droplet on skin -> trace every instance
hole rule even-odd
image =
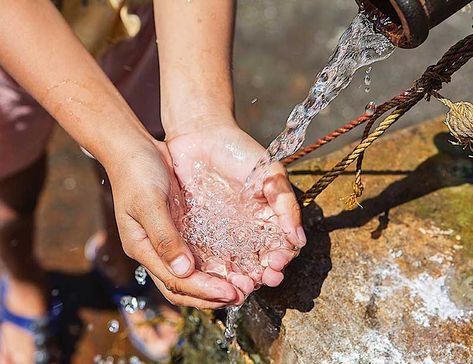
[[[20,121],[15,123],[15,130],[20,132],[23,131],[27,129],[27,124],[24,122]]]

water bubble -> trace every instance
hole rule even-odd
[[[110,320],[107,325],[109,332],[113,333],[117,333],[119,330],[120,326],[118,321],[116,320]]]
[[[27,129],[27,124],[24,122],[20,121],[15,123],[15,130],[20,132],[23,131]]]
[[[375,102],[371,101],[366,105],[365,110],[365,115],[366,113],[369,117],[370,116],[374,114],[376,110],[376,106]]]
[[[136,312],[138,308],[138,301],[136,297],[128,296],[124,296],[120,299],[120,303],[125,311],[126,312],[132,314]]]
[[[51,290],[51,294],[53,297],[57,297],[59,294],[59,290],[57,289],[53,289]]]
[[[131,356],[129,359],[129,364],[140,364],[142,363],[140,359],[136,356]]]
[[[63,185],[65,189],[71,191],[69,190],[73,190],[76,188],[77,184],[75,179],[71,177],[64,178]]]
[[[141,285],[145,285],[146,283],[147,273],[145,269],[142,265],[141,265],[137,267],[135,271],[135,278],[138,284]]]

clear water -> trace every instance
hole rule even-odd
[[[238,198],[241,185],[233,185],[208,168],[204,163],[197,162],[194,167],[194,175],[192,181],[185,186],[182,196],[176,195],[174,201],[175,208],[173,210],[173,218],[180,233],[194,254],[197,268],[208,273],[231,281],[234,275],[244,275],[256,287],[260,286],[264,268],[261,261],[266,252],[283,247],[290,248],[280,227],[274,223],[259,216],[255,209],[251,209]]]
[[[285,129],[273,141],[269,146],[264,156],[260,159],[247,179],[244,191],[246,197],[261,189],[269,165],[277,160],[281,160],[295,153],[303,144],[308,126],[315,116],[329,104],[342,90],[348,86],[357,70],[378,61],[383,60],[390,56],[395,48],[388,38],[376,31],[370,20],[360,12],[353,20],[347,30],[343,33],[335,50],[327,64],[317,76],[315,82],[311,88],[307,97],[303,102],[295,106],[288,118]],[[366,88],[372,82],[368,72],[365,82]]]
[[[272,163],[294,154],[303,144],[307,128],[314,117],[332,101],[350,82],[358,69],[388,57],[394,51],[394,47],[385,36],[376,32],[371,22],[362,14],[358,14],[341,37],[338,45],[327,64],[318,75],[305,100],[296,106],[288,117],[285,129],[269,146],[248,177],[243,189],[232,185],[201,163],[197,163],[193,180],[183,190],[183,196],[176,195],[174,199],[174,220],[182,236],[196,256],[198,268],[211,274],[227,279],[231,273],[242,274],[252,278],[256,287],[260,283],[263,269],[261,262],[262,252],[283,247],[287,244],[283,233],[277,225],[257,215],[252,197],[255,192],[261,191],[263,182]],[[228,348],[235,338],[239,307],[230,307],[227,311],[225,342]],[[365,75],[364,81],[366,88],[370,88],[370,69]],[[367,105],[367,112],[374,111],[374,102]]]

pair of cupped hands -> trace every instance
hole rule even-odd
[[[170,212],[172,199],[178,189],[191,178],[196,160],[202,162],[229,181],[243,185],[250,172],[265,150],[261,145],[239,128],[234,120],[201,123],[192,129],[168,134],[165,143],[151,138],[126,151],[120,162],[105,166],[112,185],[116,219],[125,253],[145,267],[158,288],[171,303],[200,308],[216,309],[241,304],[254,288],[245,283],[248,279],[233,279],[231,283],[226,280],[208,274],[196,269],[194,257],[174,225]],[[255,196],[266,212],[281,228],[286,237],[285,247],[259,253],[264,269],[262,283],[269,286],[277,286],[283,279],[282,271],[306,241],[301,222],[299,207],[283,166],[276,162],[265,179],[262,190]]]

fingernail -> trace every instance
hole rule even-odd
[[[305,245],[307,241],[307,239],[304,230],[302,226],[298,226],[300,227],[297,227],[296,232],[299,240]]]
[[[178,257],[170,264],[171,268],[175,274],[179,276],[183,275],[189,271],[191,264],[190,260],[184,255],[182,255]]]

